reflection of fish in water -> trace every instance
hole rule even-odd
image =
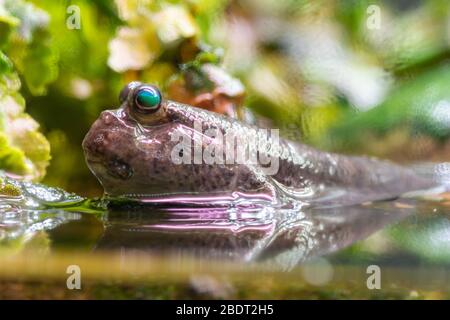
[[[159,209],[150,213],[146,211],[145,207],[134,211],[113,211],[109,212],[104,235],[97,245],[97,250],[117,249],[149,252],[155,254],[183,255],[209,259],[221,259],[247,262],[258,261],[268,263],[272,266],[285,269],[289,269],[304,260],[338,250],[368,236],[386,225],[398,221],[414,211],[410,206],[396,207],[386,202],[388,209],[370,205],[361,205],[324,209],[309,209],[304,211],[300,209],[248,208],[233,209],[225,208],[195,208],[183,207]]]

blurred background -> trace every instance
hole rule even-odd
[[[379,1],[351,0],[344,1],[268,0],[139,0],[108,0],[50,1],[0,0],[0,168],[87,196],[101,196],[102,189],[85,164],[80,142],[101,111],[119,107],[118,94],[124,84],[136,79],[158,85],[166,97],[210,108],[217,103],[241,114],[246,107],[265,123],[280,129],[285,136],[327,150],[345,153],[373,155],[404,163],[450,161],[450,2],[443,0],[428,1],[412,0]],[[225,104],[214,95],[219,92],[227,97]]]

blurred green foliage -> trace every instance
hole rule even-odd
[[[221,66],[244,83],[246,90],[245,105],[283,131],[286,136],[326,149],[356,153],[367,153],[407,161],[449,158],[449,98],[446,89],[450,81],[447,61],[450,56],[448,32],[450,5],[447,1],[378,1],[356,0],[313,1],[299,0],[280,1],[264,0],[114,0],[46,0],[6,0],[0,7],[0,84],[2,101],[0,105],[0,168],[41,178],[49,158],[48,145],[37,130],[37,123],[23,112],[24,98],[27,102],[27,112],[39,123],[51,146],[52,160],[44,182],[86,195],[100,195],[101,188],[85,166],[80,144],[85,134],[102,109],[118,107],[117,95],[123,85],[132,80],[156,83],[170,98],[170,85],[181,78],[190,90],[198,90],[200,66],[207,62]],[[25,133],[16,125],[18,138],[5,128],[5,123],[10,125],[14,119],[27,119],[30,129]],[[5,110],[13,101],[16,106],[14,117]]]
[[[30,179],[37,180],[43,177],[50,158],[49,144],[45,138],[38,130],[38,124],[24,112],[25,101],[20,92],[21,78],[25,81],[30,92],[36,95],[45,94],[47,84],[56,78],[56,71],[55,56],[48,42],[50,35],[48,28],[49,16],[43,11],[24,1],[7,1],[0,3],[0,72],[0,169],[6,170],[29,177]]]

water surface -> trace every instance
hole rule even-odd
[[[16,182],[25,191],[21,197],[2,197],[0,203],[0,285],[9,288],[12,284],[26,287],[37,281],[65,294],[64,281],[54,284],[55,279],[66,279],[65,265],[78,264],[89,281],[86,297],[135,297],[136,291],[127,296],[120,287],[126,284],[136,287],[136,281],[145,287],[144,298],[155,298],[156,291],[164,297],[197,297],[199,291],[205,291],[206,297],[218,297],[216,290],[226,297],[263,297],[264,290],[270,290],[273,298],[299,297],[303,298],[326,297],[331,292],[331,297],[382,297],[419,298],[431,296],[448,297],[447,279],[450,275],[450,197],[448,193],[418,198],[408,198],[349,206],[318,208],[292,203],[272,206],[262,203],[226,205],[222,204],[197,206],[168,203],[155,203],[142,205],[120,201],[111,203],[99,200],[87,200],[57,189]],[[383,275],[382,289],[373,291],[367,288],[367,268],[374,265],[380,267]],[[168,283],[172,281],[183,288],[174,290]],[[96,290],[101,286],[105,286],[100,296]],[[35,292],[33,286],[22,292]],[[440,179],[445,182],[446,177],[440,174]]]

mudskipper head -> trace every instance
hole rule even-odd
[[[157,87],[137,82],[132,82],[123,88],[119,96],[121,105],[118,109],[103,111],[84,138],[83,145],[86,161],[90,169],[104,187],[106,194],[114,196],[126,196],[130,197],[163,194],[227,193],[237,191],[251,191],[261,189],[262,183],[247,166],[235,164],[214,164],[196,161],[192,155],[197,151],[196,147],[216,142],[213,138],[206,138],[194,124],[197,120],[209,126],[215,123],[222,125],[230,120],[217,114],[164,99]]]

